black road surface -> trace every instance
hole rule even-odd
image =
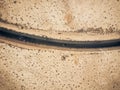
[[[63,47],[70,48],[102,48],[111,47],[115,47],[120,46],[120,39],[109,40],[95,41],[76,41],[62,40],[50,38],[39,36],[27,34],[25,33],[17,32],[13,30],[8,29],[1,27],[0,28],[0,36],[1,36],[13,39],[18,40],[25,42],[33,43],[38,44],[48,45],[53,46]]]

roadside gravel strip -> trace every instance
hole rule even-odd
[[[14,31],[10,29],[5,29],[7,28],[0,27],[0,36],[1,36],[13,39],[22,41],[31,43],[40,44],[54,46],[62,47],[71,48],[102,48],[111,47],[115,47],[120,46],[120,39],[107,40],[97,41],[74,41],[62,40],[50,38],[38,36],[36,35],[32,35],[19,32]]]

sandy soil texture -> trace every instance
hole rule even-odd
[[[98,48],[94,48],[90,49],[82,48],[76,49],[62,47],[52,46],[39,45],[31,43],[24,42],[13,40],[9,38],[4,38],[0,36],[0,90],[120,90],[120,47]],[[4,28],[15,31],[20,33],[20,32],[44,37],[62,40],[77,41],[92,41],[109,40],[120,39],[120,0],[0,0],[0,28]]]
[[[120,38],[120,1],[118,0],[104,0],[106,1],[100,0],[66,0],[58,0],[60,1],[54,0],[19,0],[15,1],[11,0],[5,1],[7,0],[1,0],[0,3],[0,27],[12,28],[14,30],[21,32],[38,35],[45,37],[56,38],[54,39],[74,40],[79,40],[77,41],[84,40],[102,40]]]
[[[63,49],[48,48],[40,46],[37,48],[34,46],[29,47],[29,45],[26,45],[22,47],[19,47],[23,45],[22,44],[18,45],[14,43],[8,44],[2,41],[1,40],[0,47],[0,90],[119,90],[120,88],[120,48],[115,48],[109,49],[111,48],[105,49],[91,49],[93,50],[88,49],[70,50],[72,49],[67,50]]]

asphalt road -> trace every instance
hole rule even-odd
[[[28,34],[14,31],[14,30],[7,29],[2,27],[0,27],[0,36],[6,37],[11,39],[20,40],[20,41],[32,43],[45,45],[54,46],[69,48],[102,48],[111,47],[115,47],[120,46],[120,39],[109,40],[95,41],[76,41],[62,40],[56,39],[45,37],[33,35]]]

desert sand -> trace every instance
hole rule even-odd
[[[0,36],[0,90],[120,90],[120,46],[116,47],[96,48],[69,48],[37,44],[18,41],[13,39]],[[23,33],[56,39],[60,40],[81,41],[96,41],[109,40],[120,39],[120,0],[0,0],[0,28],[10,29],[19,33]]]

